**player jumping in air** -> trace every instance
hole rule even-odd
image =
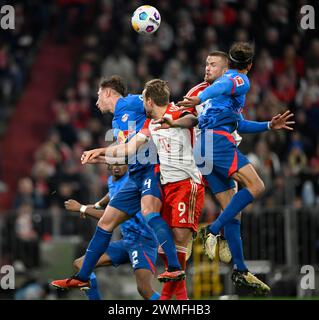
[[[282,115],[277,115],[269,122],[257,122],[244,120],[241,114],[242,109],[244,105],[245,95],[249,88],[249,81],[246,75],[251,66],[253,51],[250,45],[242,43],[237,43],[230,50],[231,69],[220,76],[219,72],[223,73],[227,68],[227,60],[221,52],[216,55],[221,59],[208,57],[205,77],[206,81],[193,89],[179,105],[189,108],[193,108],[211,97],[204,105],[202,111],[199,106],[199,126],[201,130],[195,148],[195,156],[197,164],[200,165],[205,162],[201,170],[213,193],[217,194],[217,198],[224,210],[218,219],[209,227],[201,230],[201,234],[204,239],[208,239],[209,251],[214,255],[218,240],[217,235],[223,226],[232,256],[235,269],[232,276],[234,283],[238,285],[243,285],[253,289],[259,293],[268,293],[270,288],[249,272],[244,262],[242,243],[240,235],[240,222],[238,215],[242,209],[263,191],[264,186],[253,167],[237,148],[236,142],[232,134],[236,128],[241,133],[252,133],[265,131],[271,129],[293,129],[287,126],[295,122],[287,120],[292,116],[288,111]],[[188,116],[183,119],[178,120],[174,123],[162,118],[163,126],[175,126],[188,127],[196,125],[198,121],[194,116]],[[234,180],[238,182],[245,187],[233,197],[235,190]],[[210,85],[210,79],[212,75],[216,80]],[[195,95],[202,91],[199,96]]]
[[[185,273],[181,268],[177,255],[176,248],[174,243],[172,231],[160,215],[160,212],[162,204],[160,184],[156,168],[153,163],[141,164],[135,158],[129,166],[129,180],[121,190],[109,203],[105,210],[103,215],[99,221],[96,231],[89,245],[80,271],[72,278],[60,280],[60,286],[67,288],[75,288],[89,285],[89,277],[102,254],[107,250],[113,231],[118,225],[128,219],[133,215],[140,211],[145,218],[148,224],[155,232],[157,239],[164,251],[168,259],[168,269],[158,277],[160,281],[177,281],[185,278]],[[135,135],[135,133],[141,129],[146,119],[143,103],[143,98],[139,95],[129,95],[125,97],[125,87],[121,77],[114,76],[109,79],[105,79],[101,82],[98,94],[97,106],[103,112],[110,112],[114,114],[112,126],[118,139],[126,142]],[[105,148],[101,148],[84,152],[82,159],[83,164],[91,162],[88,159],[97,159],[104,152]],[[146,150],[140,152],[144,155]],[[145,156],[140,157],[145,159]]]
[[[155,123],[157,119],[161,119],[164,115],[173,119],[178,119],[190,113],[181,111],[173,103],[169,103],[170,91],[165,81],[159,79],[155,79],[146,83],[143,93],[144,105],[148,119],[141,130],[125,145],[112,146],[106,149],[104,153],[107,157],[117,157],[124,154],[129,155],[134,154],[138,148],[145,144],[151,139],[154,143],[158,153],[160,164],[161,181],[163,188],[163,202],[162,215],[173,230],[175,242],[182,267],[186,269],[186,259],[187,245],[191,241],[193,233],[197,231],[199,217],[202,210],[204,198],[204,187],[201,174],[195,163],[193,152],[194,133],[192,129],[187,129],[173,128],[169,130],[157,130],[160,125]],[[171,299],[174,293],[178,299],[188,299],[186,289],[185,281],[181,281],[177,283],[164,284],[164,289],[162,293],[161,299]]]
[[[120,225],[123,240],[112,241],[106,251],[97,262],[96,267],[109,266],[117,266],[131,262],[135,274],[138,291],[143,298],[149,300],[159,300],[160,294],[153,289],[152,282],[154,276],[158,244],[154,233],[147,224],[141,213],[137,213],[133,218],[128,220]],[[99,201],[93,206],[84,206],[78,202],[72,199],[65,202],[66,209],[72,212],[80,212],[81,219],[89,216],[99,220],[105,211],[103,209],[125,184],[129,179],[126,165],[119,166],[113,165],[110,169],[112,174],[108,179],[108,188],[109,192]],[[97,283],[96,277],[93,272],[90,276],[90,281],[91,287],[84,291],[90,300],[100,300],[101,298]],[[74,266],[78,272],[83,264],[84,255],[74,261]],[[60,289],[58,280],[56,281],[51,284]]]

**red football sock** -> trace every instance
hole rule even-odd
[[[174,283],[174,292],[177,300],[188,300],[188,298],[186,286],[186,281],[185,279]],[[176,246],[178,258],[179,261],[183,270],[186,270],[186,256],[187,248]]]
[[[167,282],[163,284],[160,300],[171,300],[174,292],[174,288],[175,284],[174,282]],[[159,254],[163,261],[167,270],[168,267],[168,262],[167,258],[165,254],[161,252],[159,252]]]

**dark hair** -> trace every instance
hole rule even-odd
[[[109,78],[103,78],[100,83],[100,87],[103,89],[106,88],[110,88],[114,90],[122,96],[125,96],[126,94],[126,86],[124,82],[123,78],[117,75],[114,75]]]
[[[145,84],[144,91],[145,89],[144,94],[145,98],[151,98],[154,102],[156,105],[161,106],[167,105],[169,102],[170,95],[170,91],[166,81],[164,81],[160,79],[154,79],[149,81]]]
[[[230,67],[230,68],[235,69],[242,70],[247,68],[250,63],[251,65],[254,54],[254,47],[252,44],[245,42],[237,42],[232,45],[229,51]]]
[[[221,51],[215,50],[217,51],[213,51],[207,55],[210,56],[214,56],[221,57],[224,61],[225,59],[225,61],[228,66],[229,62],[229,59],[228,54],[222,51]]]

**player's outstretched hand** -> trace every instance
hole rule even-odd
[[[99,163],[100,161],[100,156],[102,156],[105,150],[104,148],[98,148],[100,149],[95,149],[87,151],[84,151],[81,157],[81,162],[82,164],[93,163]]]
[[[176,105],[180,107],[187,108],[192,108],[199,104],[200,104],[200,100],[198,96],[191,97],[183,96],[184,100],[183,101],[179,101]]]
[[[290,126],[296,123],[294,122],[296,121],[288,121],[295,115],[288,110],[283,114],[279,114],[273,117],[271,121],[270,122],[270,129],[274,130],[285,129],[289,130],[293,130],[294,129]]]
[[[154,121],[153,123],[155,124],[159,124],[161,125],[155,128],[154,127],[154,131],[156,131],[162,129],[168,129],[172,127],[174,127],[174,123],[175,121],[171,119],[166,117],[161,117],[163,118]]]

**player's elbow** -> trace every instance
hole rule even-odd
[[[192,117],[191,119],[192,123],[192,127],[196,126],[197,124],[198,126],[198,118],[196,117]]]

